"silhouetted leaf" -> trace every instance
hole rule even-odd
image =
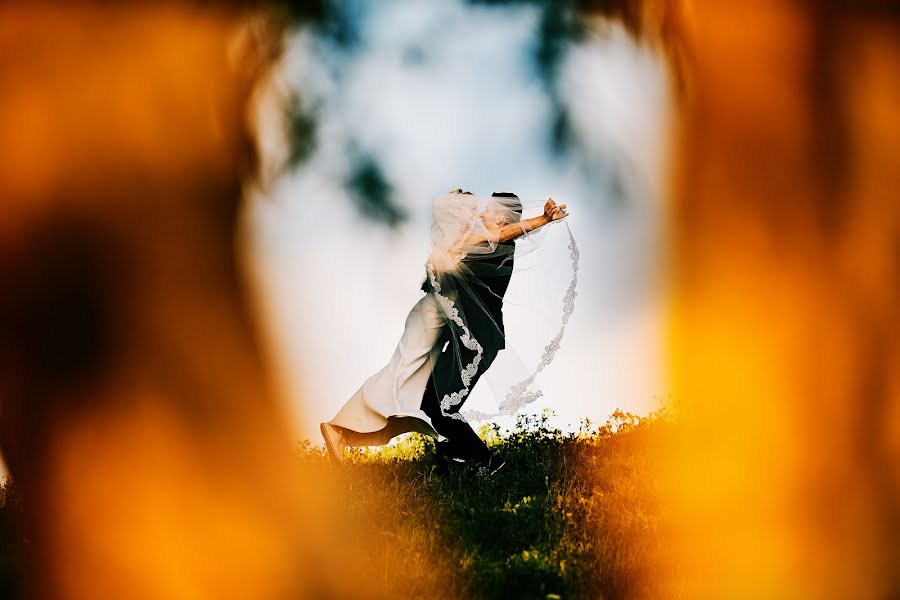
[[[404,210],[393,202],[393,190],[379,166],[371,156],[364,155],[358,161],[346,182],[347,188],[363,215],[393,227],[404,221],[407,215]]]
[[[571,148],[574,140],[574,134],[568,110],[561,102],[554,102],[553,115],[550,122],[549,141],[550,150],[557,156],[562,156]]]
[[[302,108],[296,101],[291,109],[290,120],[290,152],[288,160],[289,167],[294,168],[306,161],[314,153],[316,146],[316,122],[314,116]]]

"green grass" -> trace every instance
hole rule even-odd
[[[367,597],[492,598],[511,600],[534,598],[642,598],[671,597],[678,581],[664,567],[666,515],[656,480],[661,442],[674,427],[665,412],[643,419],[618,411],[599,428],[586,421],[577,433],[565,434],[549,426],[549,415],[521,417],[512,432],[502,434],[496,426],[481,429],[482,436],[509,463],[497,476],[485,478],[465,466],[442,476],[437,474],[432,439],[414,433],[387,447],[355,451],[340,469],[332,469],[322,448],[304,440],[297,449],[298,473],[314,486],[317,476],[339,516],[338,555],[347,559],[347,577],[370,592]],[[19,598],[25,542],[16,532],[22,506],[9,479],[0,486],[0,598]]]
[[[603,427],[593,427],[587,421],[576,434],[565,434],[549,426],[549,415],[520,417],[514,431],[503,436],[495,426],[481,429],[482,436],[509,464],[493,478],[480,477],[473,468],[460,468],[442,477],[436,473],[434,446],[429,438],[413,434],[398,444],[380,449],[355,451],[339,471],[340,505],[351,520],[351,532],[378,531],[347,542],[363,544],[366,567],[357,574],[376,595],[416,597],[475,598],[659,598],[668,582],[661,579],[663,511],[655,478],[656,443],[673,426],[663,412],[644,419],[617,411]],[[300,450],[301,461],[326,461],[322,451],[304,442]]]

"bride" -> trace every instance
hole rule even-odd
[[[442,440],[437,449],[446,457],[480,462],[494,470],[502,465],[468,424],[460,411],[471,389],[505,344],[502,304],[513,269],[516,251],[514,240],[568,216],[565,204],[558,205],[549,198],[539,216],[522,220],[522,201],[513,193],[496,193],[484,199],[458,189],[435,199],[432,206],[432,241],[422,288],[426,293],[408,313],[403,333],[388,365],[367,379],[331,420],[319,426],[332,462],[341,464],[345,447],[381,445],[403,432],[417,431]],[[500,407],[519,408],[512,393]],[[571,308],[564,315],[563,327],[554,342],[557,347]],[[521,382],[517,391],[520,398],[531,379]],[[575,277],[567,295],[574,297]],[[573,239],[571,245],[573,262],[577,257]],[[529,400],[540,394],[532,392]]]

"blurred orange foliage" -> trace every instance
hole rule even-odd
[[[283,24],[259,6],[197,4],[0,5],[0,332],[0,450],[29,507],[29,596],[66,598],[280,598],[358,595],[346,573],[359,557],[329,499],[328,478],[298,475],[283,404],[273,390],[247,289],[235,258],[236,224],[246,184],[255,177],[257,161],[248,105],[279,53]],[[900,594],[900,335],[896,307],[900,305],[900,11],[887,2],[817,2],[580,1],[581,8],[623,21],[635,34],[660,41],[671,57],[678,91],[669,210],[672,300],[668,348],[679,423],[658,475],[675,520],[668,559],[646,573],[683,573],[672,595],[691,598],[784,597],[883,598]]]
[[[895,551],[900,528],[900,284],[900,44],[900,11],[885,3],[788,3],[772,1],[738,4],[691,1],[692,26],[682,36],[690,50],[687,93],[678,106],[679,122],[673,137],[675,160],[670,212],[673,297],[668,348],[674,397],[680,404],[679,438],[662,472],[681,527],[673,539],[672,560],[685,570],[685,597],[786,597],[885,598],[900,593],[900,555]]]

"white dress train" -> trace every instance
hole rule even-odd
[[[433,294],[427,294],[413,306],[407,317],[403,333],[389,363],[382,369],[367,379],[329,423],[342,429],[345,443],[352,446],[383,445],[395,436],[410,431],[416,431],[440,438],[429,418],[421,409],[422,398],[438,354],[442,348],[436,347],[445,322]]]

